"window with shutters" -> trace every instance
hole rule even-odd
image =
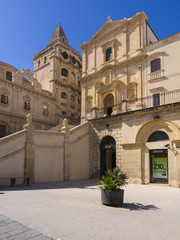
[[[159,57],[158,59],[156,59],[152,61],[151,62],[151,73],[161,70],[161,62]]]

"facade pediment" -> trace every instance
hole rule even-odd
[[[107,34],[107,33],[112,31],[123,23],[124,23],[128,20],[126,19],[117,21],[113,21],[109,19],[101,28],[91,39],[92,40],[93,40],[97,39],[106,34]]]

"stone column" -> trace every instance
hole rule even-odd
[[[34,183],[34,176],[35,158],[35,153],[34,136],[34,126],[32,124],[32,118],[30,114],[28,114],[27,117],[27,125],[26,123],[23,127],[27,132],[27,138],[25,148],[25,161],[24,172],[24,176],[29,176],[30,178],[30,182],[31,184]]]
[[[70,126],[68,126],[67,121],[67,119],[64,119],[63,121],[63,125],[61,129],[61,132],[64,133],[64,181],[70,180],[70,166],[71,154],[71,150],[70,139],[69,134]]]

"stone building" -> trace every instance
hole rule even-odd
[[[53,34],[51,38],[49,43],[46,48],[38,53],[34,57],[34,75],[42,85],[42,88],[49,91],[54,93],[56,97],[59,106],[59,110],[56,114],[57,118],[61,119],[66,117],[71,124],[80,124],[80,108],[81,110],[80,102],[81,96],[80,87],[80,83],[79,79],[81,76],[81,67],[82,69],[81,57],[78,52],[73,49],[68,43],[68,41],[61,26],[58,25]]]
[[[128,174],[131,182],[146,183],[167,183],[174,186],[179,186],[180,182],[180,156],[179,152],[180,142],[180,94],[179,81],[180,73],[179,69],[180,55],[180,32],[174,35],[161,40],[159,40],[147,22],[147,16],[143,13],[137,13],[133,18],[116,21],[112,21],[109,16],[107,21],[104,25],[89,41],[81,46],[83,53],[82,60],[83,62],[81,83],[82,93],[81,122],[90,122],[90,134],[92,154],[91,158],[92,162],[92,176],[98,176],[104,174],[105,170],[114,166],[118,166]]]
[[[33,118],[33,123],[36,129],[49,129],[61,123],[66,116],[70,124],[76,125],[80,123],[80,91],[79,78],[81,74],[81,57],[68,43],[67,39],[61,26],[58,26],[52,36],[49,44],[46,49],[35,55],[34,60],[34,74],[31,73],[29,69],[20,71],[7,63],[0,62],[0,99],[1,97],[0,106],[0,137],[10,134],[17,131],[21,130],[25,123],[26,115],[30,112]]]
[[[109,16],[106,23],[89,41],[81,46],[83,52],[82,61],[81,94],[81,124],[75,127],[70,126],[65,118],[62,126],[58,126],[47,131],[34,129],[32,124],[28,123],[24,126],[24,130],[0,140],[0,176],[18,176],[29,175],[32,182],[48,182],[70,180],[81,180],[102,176],[107,168],[120,167],[129,177],[129,182],[146,184],[155,183],[162,183],[171,186],[180,187],[180,96],[179,81],[180,73],[179,69],[180,55],[180,33],[159,40],[147,22],[147,16],[142,12],[129,19],[112,21]],[[59,38],[66,39],[59,26],[58,33],[57,45],[52,48],[53,40],[39,55],[35,56],[35,75],[39,80],[48,93],[54,93],[54,87],[58,97],[61,93],[60,86],[64,86],[64,91],[69,97],[74,88],[68,91],[66,87],[71,79],[69,73],[74,72],[76,81],[78,81],[77,66],[70,67],[72,56],[78,60],[78,58],[70,48],[66,49],[59,46]],[[56,70],[60,68],[59,62],[64,61],[63,55],[68,56],[67,62],[63,62],[63,66],[68,72],[68,76],[64,76],[61,71],[51,71],[51,66],[57,66]],[[43,66],[47,71],[47,82],[43,75]],[[61,116],[59,111],[56,119]],[[9,80],[3,81],[8,84]]]

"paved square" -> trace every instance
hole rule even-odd
[[[180,189],[160,186],[135,185],[131,184],[125,187],[125,198],[123,207],[119,208],[108,207],[101,204],[100,197],[100,191],[97,190],[96,181],[92,180],[88,181],[81,181],[43,184],[38,184],[27,187],[1,188],[0,193],[0,214],[5,218],[4,222],[0,217],[0,229],[2,230],[0,239],[49,239],[47,237],[60,240],[90,240],[94,239],[101,240],[113,240],[117,239],[130,240],[148,239],[179,240],[180,236],[180,229],[179,225],[180,213],[179,202],[180,204]],[[21,229],[27,231],[26,235],[21,238],[3,238],[3,229],[7,229],[7,225],[13,223],[15,232]]]

